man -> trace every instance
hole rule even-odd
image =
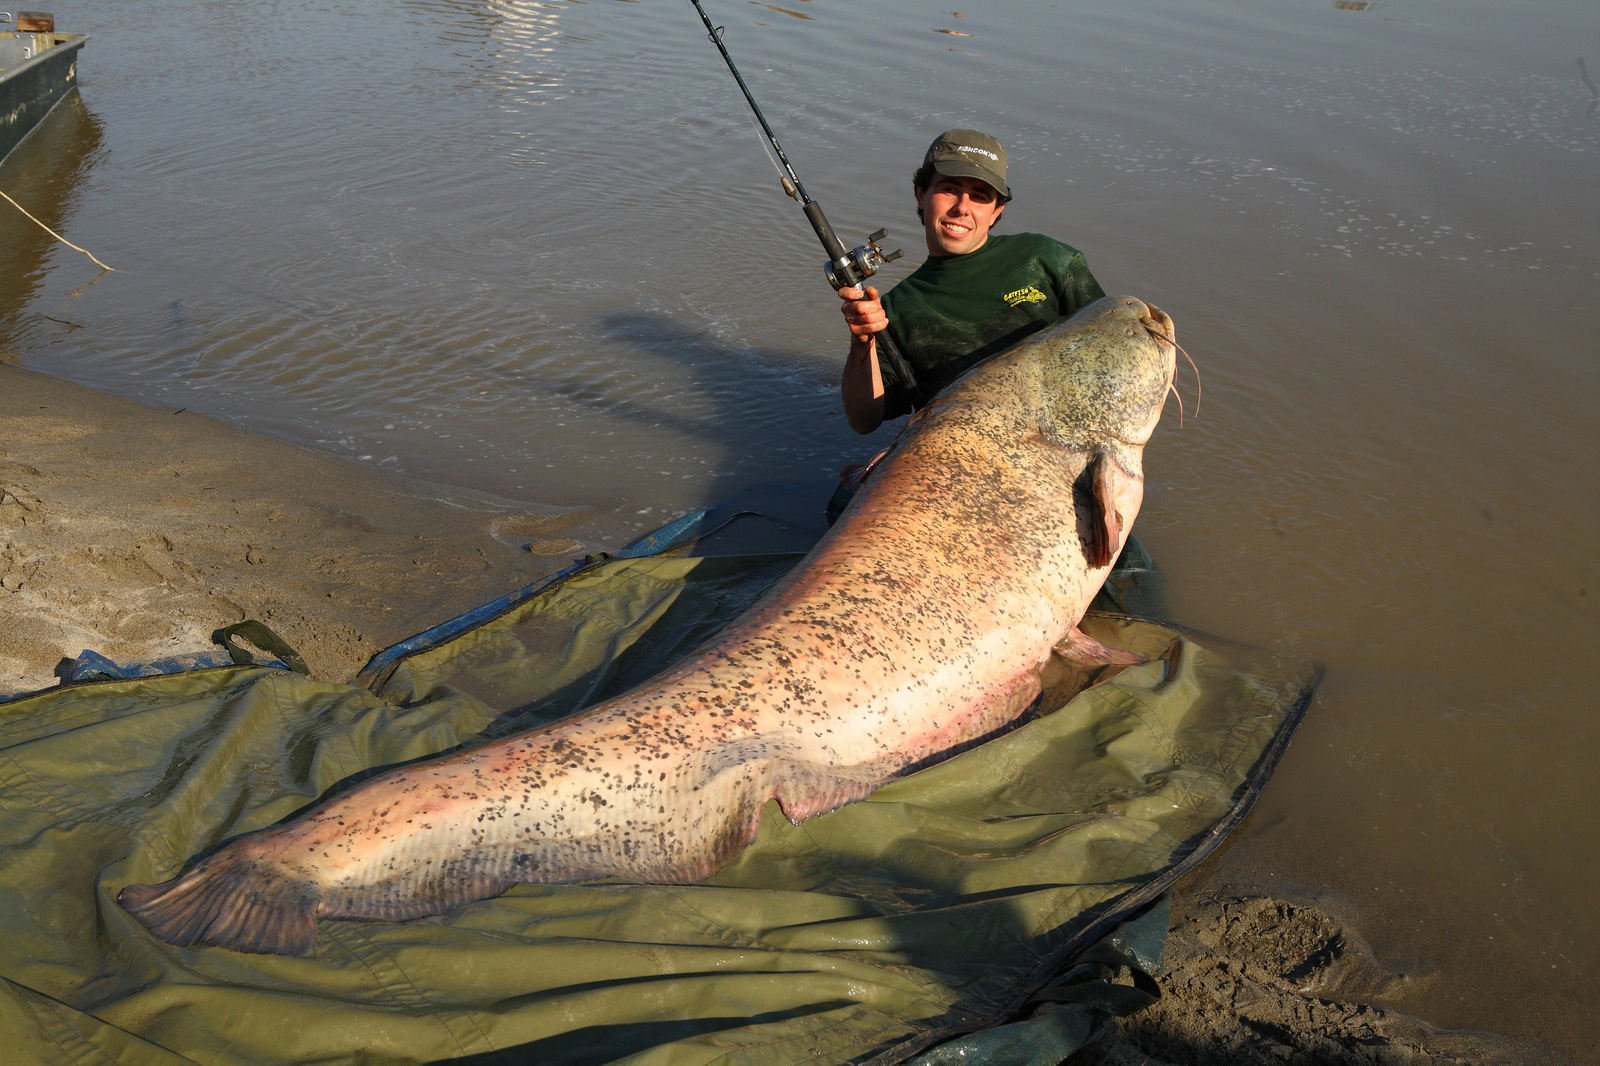
[[[999,141],[979,131],[948,130],[933,142],[913,180],[918,215],[924,226],[928,260],[881,299],[875,287],[841,289],[842,309],[853,338],[840,385],[846,416],[853,429],[864,434],[911,411],[980,360],[1005,349],[1105,295],[1078,249],[1039,234],[993,235],[1011,194],[1006,179],[1006,151]],[[891,360],[880,358],[873,335],[884,330],[915,376],[916,394],[895,375]]]

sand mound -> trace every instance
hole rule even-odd
[[[1412,1017],[1376,1005],[1410,978],[1384,970],[1359,934],[1317,908],[1266,897],[1186,900],[1179,896],[1167,945],[1165,973],[1159,978],[1163,999],[1120,1023],[1117,1033],[1073,1058],[1073,1066],[1276,1066],[1287,1064],[1370,1066],[1436,1063],[1504,1064],[1559,1061],[1543,1051],[1487,1034],[1440,1031]]]

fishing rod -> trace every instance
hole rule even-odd
[[[834,290],[861,285],[885,265],[901,257],[902,250],[885,253],[877,242],[888,236],[886,229],[881,228],[868,235],[865,243],[847,251],[826,217],[820,204],[809,196],[783,149],[737,68],[723,41],[724,27],[714,26],[699,0],[688,0],[701,19],[745,100],[762,134],[776,156],[772,161],[779,174],[783,191],[802,205],[803,213],[815,232],[828,258],[823,268],[825,276]],[[915,404],[920,406],[921,392],[912,371],[885,331],[875,335],[879,354],[885,358],[901,384],[911,395]]]

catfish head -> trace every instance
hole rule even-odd
[[[1072,473],[1074,499],[1086,562],[1094,569],[1111,566],[1142,500],[1142,449],[1154,431],[1175,372],[1176,345],[1171,317],[1135,297],[1106,297],[973,368],[910,419],[890,452],[891,456],[912,447],[912,440],[927,432],[937,439],[948,429],[951,439],[985,438],[1000,454],[1018,448],[1024,454],[1041,445]],[[960,465],[971,461],[964,444],[940,461]]]
[[[1081,457],[1082,470],[1073,483],[1074,502],[1086,563],[1095,569],[1111,566],[1121,549],[1124,533],[1139,510],[1143,494],[1142,452],[1156,425],[1174,378],[1176,345],[1172,320],[1163,312],[1133,297],[1106,297],[1080,310],[1064,323],[1037,336],[1031,354],[1039,387],[1037,432],[1046,442]]]
[[[1158,422],[1175,372],[1176,349],[1173,322],[1166,313],[1131,296],[1103,297],[1034,339],[1040,384],[1040,433],[1053,443],[1076,450],[1110,453],[1131,477],[1142,476],[1141,452]]]

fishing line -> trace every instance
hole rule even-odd
[[[752,110],[742,91],[735,93],[752,130],[756,134],[764,154],[782,182],[786,177],[785,172],[768,143],[755,114]],[[739,83],[726,66],[721,66],[721,71],[737,91],[741,88]],[[685,0],[693,8],[697,7],[692,0]],[[715,32],[720,33],[724,27],[717,27]]]
[[[699,0],[687,0],[705,27],[709,37],[723,59],[727,70],[740,93],[741,101],[756,124],[764,142],[763,147],[779,172],[781,183],[786,193],[801,202],[807,209],[808,218],[811,217],[813,201],[805,192],[794,169],[744,81],[723,41],[724,27],[714,26]],[[817,234],[832,258],[836,258],[845,252],[824,218]]]

